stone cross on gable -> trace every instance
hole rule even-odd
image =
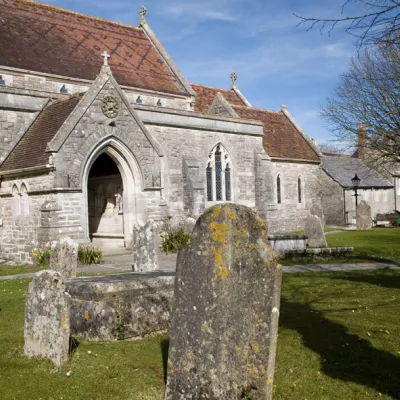
[[[108,65],[108,60],[110,57],[110,55],[106,52],[108,51],[103,51],[105,52],[101,55],[104,59],[104,65]]]
[[[140,9],[139,13],[141,16],[141,21],[145,21],[145,17],[147,10],[143,5]]]
[[[234,73],[231,73],[230,77],[232,81],[232,87],[233,89],[237,88],[236,82],[238,77],[237,73],[233,72]]]

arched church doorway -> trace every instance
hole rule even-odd
[[[113,248],[124,247],[125,242],[124,237],[124,203],[123,205],[124,193],[123,180],[117,164],[108,154],[104,152],[99,155],[92,165],[89,172],[87,183],[87,196],[89,227],[89,236],[94,244],[103,248],[108,247]]]

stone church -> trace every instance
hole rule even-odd
[[[30,261],[32,249],[66,234],[80,241],[130,247],[134,224],[150,219],[161,221],[170,216],[175,221],[198,216],[208,207],[219,202],[234,202],[248,206],[257,211],[267,224],[269,231],[286,231],[302,227],[311,203],[320,202],[321,155],[284,106],[277,112],[252,107],[236,85],[236,74],[232,74],[232,88],[219,89],[188,82],[147,24],[143,7],[138,27],[116,23],[27,0],[0,0],[0,257],[23,262]]]

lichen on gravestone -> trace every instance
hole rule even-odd
[[[371,206],[364,200],[363,199],[357,207],[356,214],[356,218],[357,230],[370,230],[372,227],[372,217]]]
[[[150,220],[145,223],[139,223],[133,227],[133,254],[134,258],[133,263],[133,271],[150,271],[158,268],[158,248],[159,244],[158,231],[157,227],[154,221]]]
[[[49,268],[53,270],[62,273],[60,274],[66,278],[76,277],[77,272],[78,256],[78,244],[72,239],[68,237],[65,237],[56,242],[52,245],[50,257],[50,263]]]
[[[254,400],[267,400],[272,398],[273,382],[279,311],[281,280],[281,268],[278,264],[276,255],[267,243],[267,232],[263,221],[248,207],[232,204],[216,205],[207,210],[198,220],[193,231],[191,242],[183,247],[178,256],[169,352],[166,400],[206,399],[211,400],[225,400],[240,399],[243,394],[249,391]]]
[[[37,273],[28,287],[27,291],[25,311],[24,346],[24,354],[30,358],[35,357],[43,358],[51,360],[57,366],[59,366],[68,359],[70,334],[70,317],[71,297],[65,291],[65,284],[63,278],[60,273],[52,270],[45,270]]]
[[[321,220],[318,216],[309,214],[307,217],[305,225],[304,233],[307,237],[307,243],[309,247],[314,248],[326,248],[327,246],[324,230]]]

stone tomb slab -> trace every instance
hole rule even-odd
[[[50,359],[57,366],[59,366],[68,359],[69,349],[70,327],[70,310],[71,298],[65,291],[65,284],[60,273],[52,270],[46,270],[38,272],[29,285],[27,290],[25,314],[24,343],[24,354],[30,358],[35,357]]]
[[[172,323],[170,339],[166,400],[206,399],[211,400],[230,400],[243,398],[244,394],[251,395],[254,400],[264,400],[272,398],[274,368],[279,311],[281,280],[281,268],[277,263],[277,259],[267,242],[267,234],[263,221],[249,208],[231,203],[210,208],[197,221],[190,244],[184,247],[178,255]]]

